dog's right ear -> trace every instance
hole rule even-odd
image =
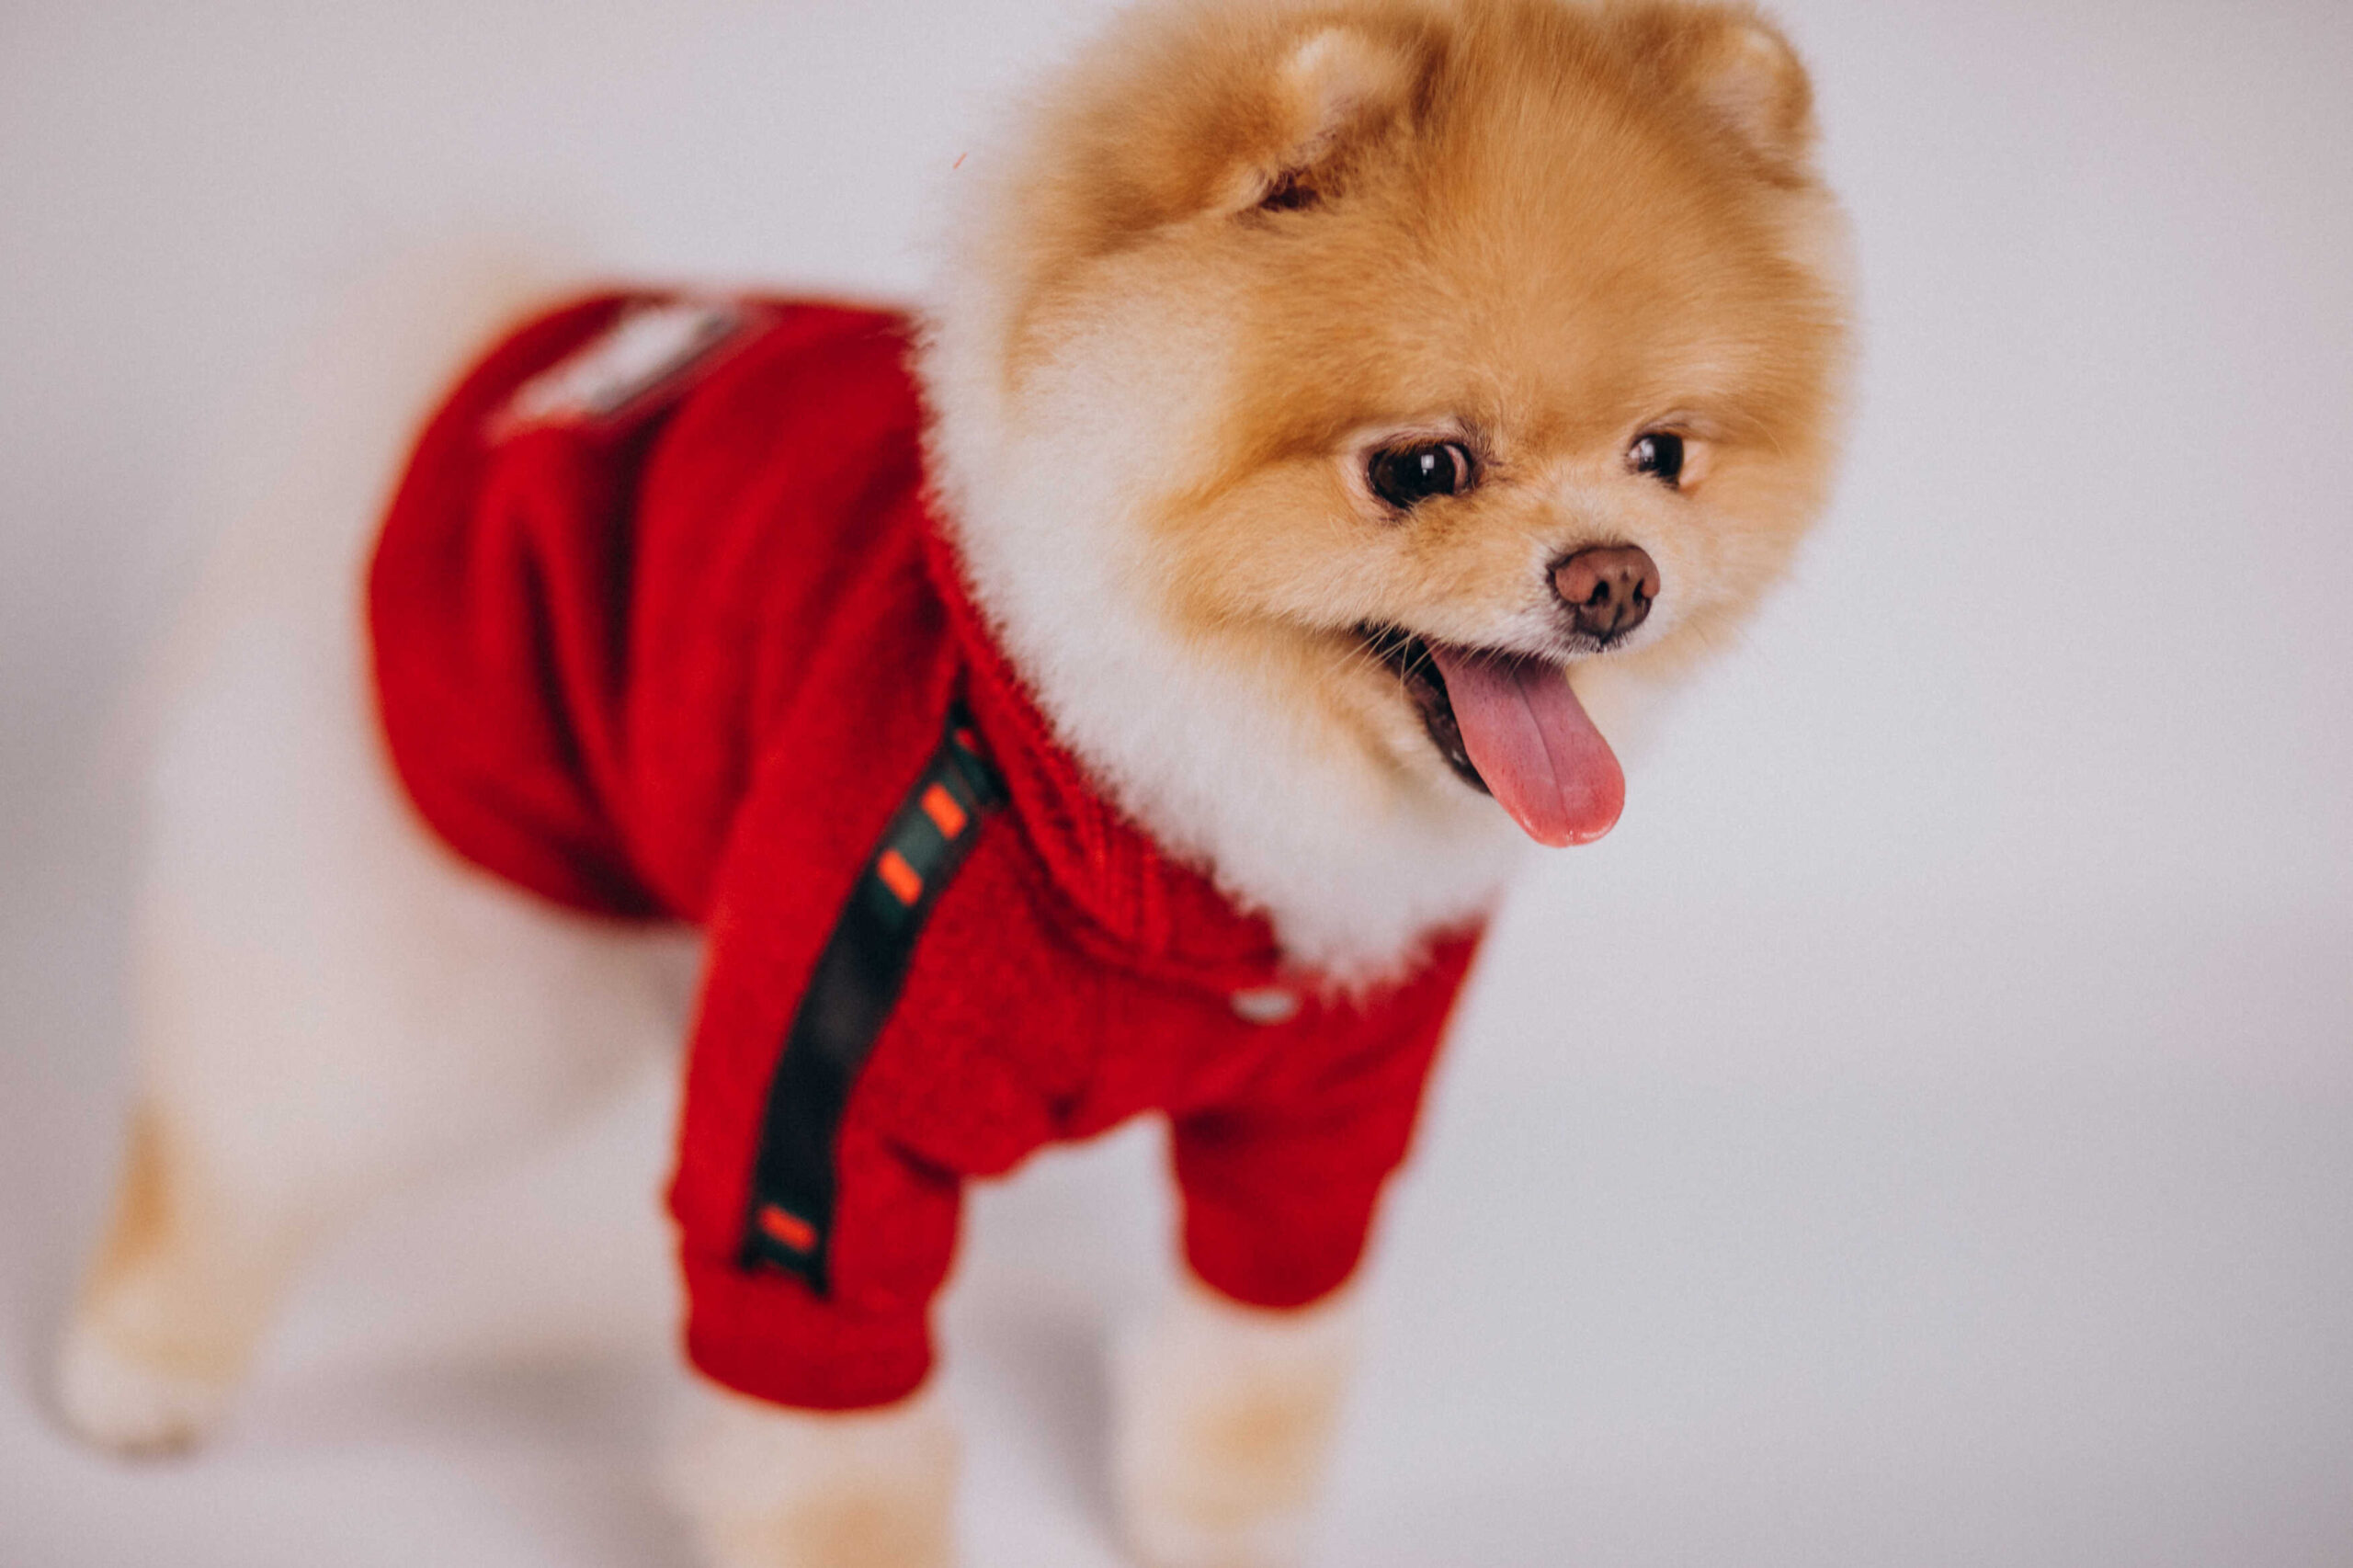
[[[1230,175],[1217,206],[1225,211],[1289,210],[1313,205],[1338,183],[1353,156],[1401,127],[1416,85],[1415,61],[1394,46],[1350,28],[1333,26],[1313,33],[1291,48],[1268,85],[1266,133]]]
[[[1309,207],[1335,193],[1362,159],[1406,131],[1436,48],[1427,23],[1389,21],[1276,22],[1251,28],[1170,26],[1130,37],[1122,69],[1095,79],[1087,103],[1063,123],[1072,153],[1056,205],[1089,212],[1097,250],[1118,247],[1150,231],[1189,220]]]

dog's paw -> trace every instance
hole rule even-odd
[[[1352,1308],[1344,1302],[1297,1312],[1272,1312],[1235,1306],[1194,1288],[1173,1301],[1157,1322],[1122,1346],[1116,1369],[1115,1484],[1130,1548],[1148,1568],[1292,1568],[1305,1560],[1313,1516],[1354,1357],[1356,1328]]]
[[[1305,1562],[1311,1515],[1304,1509],[1265,1513],[1242,1520],[1219,1520],[1202,1517],[1197,1508],[1181,1503],[1173,1506],[1146,1500],[1123,1501],[1123,1522],[1130,1549],[1143,1568],[1297,1568]]]
[[[71,1325],[57,1355],[54,1392],[60,1415],[72,1431],[92,1445],[128,1456],[154,1457],[184,1452],[197,1446],[216,1426],[233,1387],[233,1380],[204,1375],[142,1355],[107,1334],[102,1324],[85,1319]]]
[[[955,1430],[938,1397],[927,1393],[882,1411],[836,1414],[789,1410],[712,1389],[694,1426],[674,1448],[667,1469],[668,1491],[696,1528],[710,1568],[951,1568],[954,1560],[953,1511],[959,1457]]]

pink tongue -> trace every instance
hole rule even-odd
[[[1558,666],[1537,660],[1504,660],[1432,643],[1432,653],[1440,668],[1465,748],[1494,796],[1531,837],[1550,846],[1591,843],[1611,829],[1622,811],[1625,781],[1618,761]]]

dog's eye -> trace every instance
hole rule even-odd
[[[1404,510],[1431,496],[1457,494],[1470,487],[1473,474],[1470,456],[1463,444],[1449,441],[1419,444],[1375,452],[1367,464],[1367,482],[1375,494],[1392,506]]]
[[[1640,437],[1630,449],[1628,456],[1630,466],[1639,472],[1654,476],[1671,488],[1679,487],[1685,462],[1685,443],[1683,437],[1671,432],[1650,432]]]

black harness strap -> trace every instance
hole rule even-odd
[[[836,1198],[836,1141],[850,1093],[904,986],[917,939],[939,895],[976,841],[981,822],[1006,801],[1003,780],[985,755],[961,702],[952,705],[942,744],[892,818],[845,904],[796,1012],[771,1085],[753,1179],[742,1259],[745,1268],[778,1268],[798,1275],[821,1295],[828,1293],[828,1263]]]

